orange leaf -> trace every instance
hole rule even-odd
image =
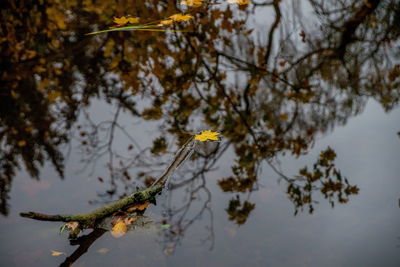
[[[111,235],[116,238],[122,237],[127,231],[127,227],[123,220],[119,220],[113,227],[111,231]]]
[[[79,225],[79,223],[77,222],[68,222],[67,224],[66,222],[66,227],[70,230],[72,231],[76,229]]]
[[[138,204],[127,209],[128,212],[131,212],[139,210],[140,211],[144,210],[149,206],[150,202],[146,202],[142,204]]]

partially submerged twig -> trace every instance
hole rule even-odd
[[[130,206],[150,201],[155,198],[155,196],[161,192],[170,176],[185,160],[189,158],[195,147],[197,141],[192,136],[182,147],[178,152],[170,165],[162,176],[150,187],[131,194],[111,204],[107,205],[88,213],[83,214],[59,215],[51,215],[34,212],[28,212],[20,213],[20,216],[37,220],[48,221],[77,222],[79,223],[79,228],[82,229],[93,226],[101,219],[107,216]]]

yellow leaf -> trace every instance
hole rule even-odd
[[[220,135],[220,133],[211,131],[212,130],[206,130],[208,131],[203,131],[199,134],[196,134],[194,139],[202,142],[209,140],[217,141],[219,140],[218,135]]]
[[[56,250],[49,250],[51,251],[51,255],[54,256],[59,256],[65,254],[64,252],[54,251]]]
[[[124,25],[128,23],[128,19],[124,16],[123,16],[120,18],[114,17],[114,21],[113,19],[114,23],[115,23],[119,25]]]
[[[158,26],[162,26],[172,24],[173,22],[173,20],[172,19],[169,19],[165,20],[160,21],[159,25],[158,23]]]
[[[136,17],[134,18],[122,16],[121,18],[114,17],[114,23],[115,23],[122,26],[123,25],[128,24],[126,23],[134,24],[139,22],[139,18]]]
[[[118,220],[116,224],[113,227],[111,231],[111,235],[116,238],[118,238],[124,235],[127,231],[127,227],[124,221],[120,220]]]
[[[202,5],[203,4],[203,0],[183,0],[179,3],[182,5],[184,5],[192,7],[198,7]]]
[[[191,15],[179,14],[175,14],[169,17],[169,18],[173,20],[174,21],[186,21],[191,19],[194,17]]]
[[[233,4],[244,5],[248,5],[250,2],[250,0],[228,0],[229,3]]]
[[[18,145],[19,147],[23,147],[26,146],[26,141],[24,140],[20,140],[19,142],[18,140]]]
[[[128,22],[131,24],[134,24],[139,23],[139,18],[135,17],[133,18],[128,18]]]

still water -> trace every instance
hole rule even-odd
[[[400,4],[396,1],[280,1],[158,1],[58,1],[15,3],[9,0],[1,11],[1,78],[0,109],[1,167],[0,266],[7,266],[248,266],[400,266],[400,110],[398,106],[400,91],[399,38]],[[21,217],[20,212],[34,211],[49,214],[85,213],[112,202],[149,185],[163,173],[188,139],[203,130],[220,131],[220,141],[197,142],[192,155],[171,176],[161,195],[119,237],[108,227],[84,230],[77,239],[68,239],[68,231],[58,234],[63,222],[39,221]],[[124,26],[118,17],[139,18],[136,30],[109,32],[86,36],[91,32]],[[151,24],[150,30],[137,30]],[[182,18],[173,14],[191,15]]]

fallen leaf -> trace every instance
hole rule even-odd
[[[113,227],[111,231],[111,235],[116,238],[122,237],[127,231],[127,227],[123,220],[119,220]]]
[[[137,17],[131,17],[129,18],[128,19],[128,23],[133,24],[139,23],[139,18]]]
[[[67,228],[72,231],[76,229],[79,225],[79,223],[77,222],[67,222],[66,225]]]
[[[54,256],[59,256],[65,254],[64,252],[54,251],[56,250],[49,250],[51,251],[51,255]]]
[[[198,7],[202,5],[203,4],[203,0],[183,0],[179,3],[182,5],[185,5],[191,7]]]
[[[232,4],[244,5],[248,5],[250,2],[250,0],[228,0],[229,3]]]
[[[114,17],[113,22],[119,25],[124,25],[128,23],[128,21],[126,17],[124,16],[120,18],[116,17]]]
[[[122,26],[128,23],[133,24],[137,23],[139,22],[139,18],[136,17],[134,18],[122,16],[121,18],[116,17],[115,16],[113,21],[118,25]]]
[[[110,249],[105,248],[101,248],[96,251],[99,253],[104,254],[110,251],[108,250]]]
[[[192,19],[193,17],[192,15],[182,14],[175,14],[169,17],[169,18],[173,20],[174,21],[186,21]]]
[[[218,141],[219,139],[217,135],[220,135],[220,133],[211,131],[212,130],[206,130],[208,131],[203,131],[199,134],[196,134],[194,139],[202,142],[209,140]]]
[[[157,25],[160,26],[169,25],[173,23],[173,20],[171,19],[168,19],[166,20],[159,21],[161,22]]]
[[[139,210],[140,211],[144,210],[149,206],[150,202],[144,202],[146,203],[138,204],[127,209],[128,212],[131,212]]]

